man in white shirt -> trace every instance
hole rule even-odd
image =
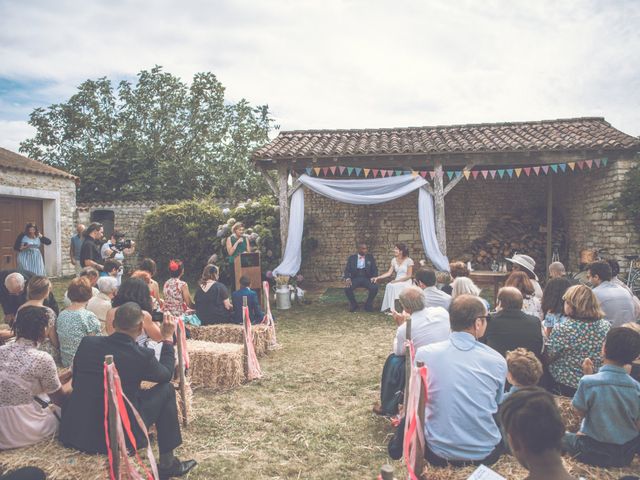
[[[417,284],[423,291],[424,298],[426,307],[441,307],[448,311],[451,300],[451,296],[437,288],[436,283],[436,272],[430,269],[420,269],[415,275],[415,279]]]
[[[611,281],[612,277],[612,270],[610,264],[604,261],[598,261],[590,264],[588,268],[588,280],[593,286],[593,292],[598,299],[601,308],[605,314],[605,319],[609,321],[613,327],[619,327],[628,322],[635,322],[635,308],[631,294],[625,289],[615,284]]]

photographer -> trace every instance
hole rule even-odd
[[[102,245],[100,253],[103,260],[112,259],[123,263],[125,255],[130,255],[134,253],[135,249],[135,242],[125,239],[125,234],[116,230],[115,229],[109,240]],[[122,277],[122,270],[119,270],[116,278],[118,286],[120,286]]]

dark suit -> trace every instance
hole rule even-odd
[[[10,295],[5,286],[5,280],[8,275],[12,273],[18,273],[17,270],[4,270],[0,272],[0,305],[1,303],[5,315],[15,315],[19,307],[23,305],[26,301],[26,284],[33,275],[28,272],[20,272],[25,280],[25,287],[22,293],[17,295]],[[55,311],[57,317],[59,312],[59,308],[52,292],[51,292],[48,298],[44,300],[44,305]]]
[[[365,266],[361,269],[357,268],[359,254],[353,254],[348,259],[344,274],[344,279],[351,279],[351,286],[345,288],[345,293],[352,307],[357,306],[354,294],[354,290],[358,288],[364,288],[368,290],[368,297],[365,304],[365,308],[370,309],[372,308],[373,301],[378,292],[378,285],[371,283],[371,278],[378,275],[378,269],[374,257],[370,254],[365,254]]]
[[[243,323],[242,313],[243,303],[243,297],[247,297],[247,304],[249,311],[250,320],[252,324],[258,324],[263,320],[264,314],[261,309],[256,292],[248,288],[243,288],[232,293],[233,314],[232,317],[233,323],[239,324]]]
[[[540,320],[536,317],[525,313],[520,310],[509,309],[492,314],[485,333],[485,343],[505,357],[506,352],[521,347],[531,351],[537,356],[540,357],[543,345],[543,339]]]
[[[124,393],[139,412],[147,427],[155,423],[158,433],[158,445],[160,453],[167,453],[179,446],[182,442],[178,420],[174,386],[170,382],[173,375],[175,358],[173,345],[163,344],[159,363],[155,358],[153,350],[137,345],[131,337],[123,333],[117,332],[108,337],[88,336],[83,338],[74,357],[73,372],[73,391],[63,410],[60,431],[60,440],[65,446],[89,453],[105,453],[103,366],[105,355],[113,355]],[[138,447],[146,445],[143,434],[134,423],[134,418],[129,410],[132,426]],[[149,390],[140,390],[141,380],[159,383]]]

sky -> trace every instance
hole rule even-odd
[[[196,72],[212,71],[225,86],[227,99],[233,102],[243,98],[256,105],[267,104],[281,130],[397,127],[534,120],[603,115],[614,127],[635,136],[640,136],[640,1],[486,0],[315,0],[146,0],[0,0],[0,146],[14,150],[35,131],[27,124],[31,110],[67,100],[83,80],[106,76],[116,83],[122,79],[133,80],[139,71],[157,65],[189,82]]]

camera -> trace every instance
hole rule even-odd
[[[151,311],[151,315],[152,321],[162,323],[164,318],[164,316],[163,312],[159,310],[156,310],[152,312]]]
[[[119,251],[132,248],[133,244],[134,243],[130,240],[121,239],[117,239],[116,243],[113,246],[113,248]]]

